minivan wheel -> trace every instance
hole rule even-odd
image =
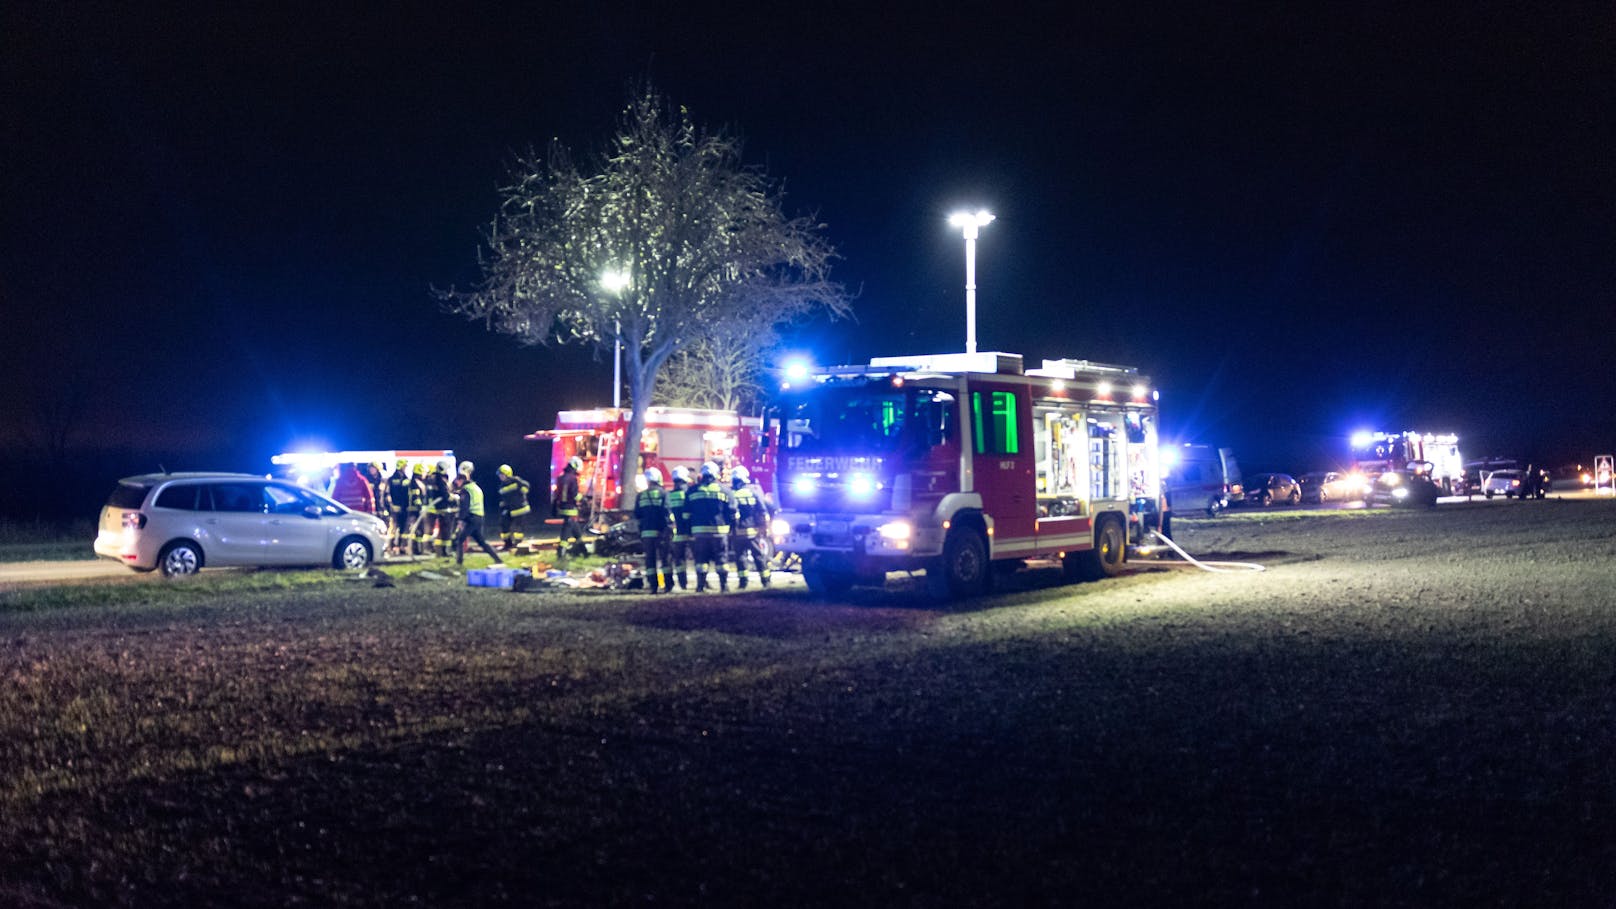
[[[164,577],[184,577],[196,574],[202,565],[202,554],[194,544],[186,541],[177,541],[169,544],[164,548],[159,556],[158,565]]]
[[[343,539],[335,549],[333,557],[333,567],[337,569],[362,570],[370,565],[372,558],[372,551],[369,543],[360,537],[349,537]]]

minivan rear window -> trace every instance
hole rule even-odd
[[[107,507],[134,510],[141,507],[150,489],[149,486],[136,483],[120,482],[111,494],[107,502]]]
[[[157,507],[184,510],[196,510],[197,492],[204,487],[196,484],[170,485],[161,491],[153,504]]]

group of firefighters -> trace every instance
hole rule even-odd
[[[332,492],[334,498],[351,509],[375,514],[389,521],[392,554],[410,556],[432,554],[441,558],[453,555],[460,564],[468,541],[478,544],[497,564],[503,562],[482,534],[486,508],[484,489],[474,480],[475,466],[471,461],[461,462],[452,481],[443,462],[431,466],[400,459],[392,473],[384,478],[380,464],[354,465],[340,473]],[[498,468],[498,509],[501,520],[502,550],[512,553],[524,539],[525,516],[532,512],[527,496],[531,484],[515,475],[509,464]]]
[[[694,561],[694,590],[707,591],[709,575],[716,570],[719,591],[729,590],[728,558],[733,558],[740,589],[749,586],[748,561],[755,567],[764,588],[770,585],[771,571],[764,544],[774,510],[744,465],[733,467],[726,486],[717,463],[703,462],[694,483],[686,467],[671,470],[672,488],[666,490],[660,469],[645,470],[646,489],[637,495],[634,512],[644,553],[646,586],[656,593],[689,587],[688,566]],[[400,459],[391,474],[384,477],[380,464],[351,465],[339,475],[332,494],[343,505],[388,519],[394,555],[452,556],[461,564],[468,543],[475,543],[499,565],[504,562],[482,534],[486,511],[485,493],[474,478],[475,464],[461,461],[452,480],[443,461],[431,466]],[[497,469],[501,551],[512,554],[524,541],[530,484],[506,464]],[[582,460],[574,456],[555,480],[554,512],[563,521],[556,554],[563,559],[582,546],[579,475]]]
[[[727,591],[729,575],[725,549],[733,557],[740,589],[748,587],[747,561],[753,562],[764,588],[770,586],[771,570],[763,543],[774,513],[763,491],[751,480],[746,466],[733,467],[728,488],[720,479],[720,466],[708,461],[702,464],[694,485],[686,468],[677,466],[671,471],[672,489],[664,490],[661,472],[654,468],[645,470],[647,488],[638,494],[634,512],[644,553],[646,586],[655,594],[688,587],[687,565],[694,560],[696,592],[708,591],[708,575],[716,568],[719,591]]]

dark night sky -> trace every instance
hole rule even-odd
[[[963,243],[944,219],[962,204],[996,212],[977,250],[982,348],[1136,364],[1157,380],[1170,432],[1237,447],[1249,469],[1322,467],[1354,428],[1455,429],[1469,454],[1504,452],[1571,461],[1616,448],[1616,14],[1609,4],[1122,5],[1075,13],[1065,3],[946,12],[943,6],[623,4],[290,7],[104,5],[21,2],[0,11],[0,201],[6,445],[25,446],[37,407],[76,383],[92,393],[76,444],[125,449],[113,474],[170,466],[266,469],[269,455],[308,439],[342,447],[449,446],[475,458],[522,459],[541,477],[540,449],[518,439],[565,407],[609,401],[610,363],[574,349],[527,349],[439,312],[427,289],[473,278],[477,241],[512,152],[557,138],[577,150],[597,146],[635,81],[647,76],[700,121],[743,134],[749,159],[786,184],[788,211],[817,211],[843,256],[836,276],[860,292],[857,323],[812,324],[796,340],[831,361],[963,347]]]

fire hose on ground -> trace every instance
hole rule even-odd
[[[1156,531],[1151,531],[1152,535],[1163,542],[1180,556],[1187,563],[1208,572],[1221,573],[1240,571],[1265,571],[1266,567],[1257,563],[1224,561],[1208,561],[1198,560],[1189,554],[1170,538]]]

